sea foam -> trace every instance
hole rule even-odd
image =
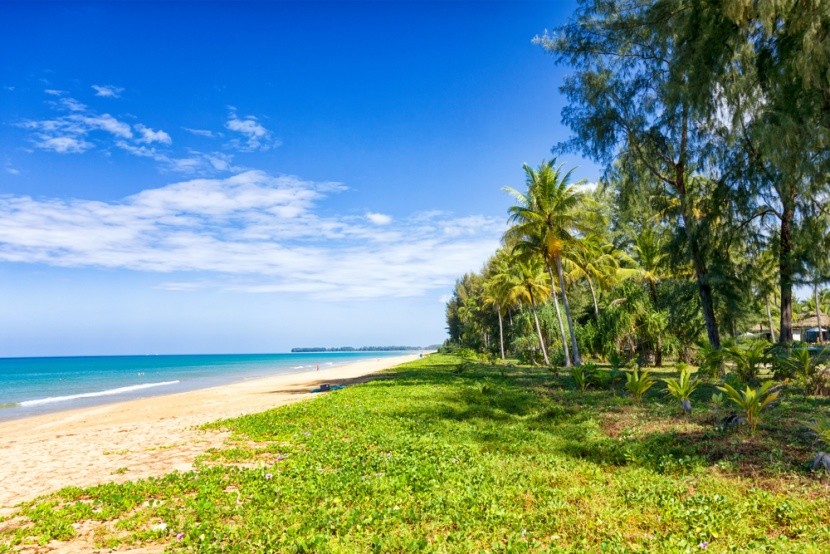
[[[58,396],[32,400],[22,401],[18,405],[22,407],[28,407],[67,401],[84,398],[90,398],[114,395],[162,386],[167,386],[180,383],[179,380],[161,382],[140,384],[101,391],[76,394],[74,395]]]

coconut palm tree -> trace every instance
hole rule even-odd
[[[587,282],[593,303],[595,318],[599,320],[599,305],[597,297],[597,287],[601,290],[610,290],[619,280],[635,274],[636,270],[620,266],[624,263],[634,263],[624,252],[616,249],[613,244],[605,240],[597,234],[590,234],[582,240],[565,261],[568,268],[568,274],[574,280],[583,279]]]
[[[511,303],[511,274],[509,268],[509,262],[506,257],[506,251],[501,249],[491,261],[489,269],[483,289],[483,300],[485,304],[493,307],[496,311],[498,316],[499,330],[500,352],[501,359],[505,360],[503,321],[503,317],[507,309]]]
[[[532,311],[537,334],[545,365],[550,365],[550,361],[539,321],[537,307],[539,303],[551,293],[551,288],[548,282],[548,276],[545,272],[542,262],[537,258],[531,258],[527,260],[517,260],[512,266],[507,283],[508,299],[523,305],[529,305]]]
[[[755,256],[753,264],[754,269],[751,278],[754,283],[757,296],[763,300],[766,310],[767,322],[770,334],[770,338],[771,342],[776,343],[775,327],[773,322],[772,309],[772,300],[775,296],[778,288],[777,259],[772,249],[767,248],[762,250]]]
[[[638,266],[638,280],[644,282],[648,288],[652,303],[657,304],[657,284],[669,275],[669,267],[668,241],[664,233],[652,226],[644,226],[636,236],[632,247],[633,257]]]
[[[505,234],[506,242],[514,244],[517,250],[540,255],[551,277],[551,282],[556,281],[552,272],[556,271],[563,306],[569,329],[574,364],[581,365],[573,320],[567,298],[563,268],[563,257],[567,257],[575,248],[582,237],[596,227],[598,214],[587,210],[588,197],[569,183],[572,170],[563,174],[561,166],[554,167],[555,160],[542,162],[536,171],[525,163],[527,192],[523,193],[509,187],[503,189],[516,198],[517,204],[509,208],[511,226]],[[566,365],[570,365],[566,340],[562,342],[566,356]]]

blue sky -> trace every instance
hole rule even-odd
[[[510,200],[500,187],[523,185],[522,163],[538,164],[567,133],[559,121],[563,101],[557,89],[565,73],[531,39],[567,19],[573,2],[389,2],[173,2],[4,2],[0,7],[0,236],[0,356],[204,352],[280,352],[300,345],[434,344],[445,339],[444,300],[461,273],[479,268],[498,245]],[[573,157],[559,160],[579,167],[574,176],[595,181],[599,170],[589,162]]]

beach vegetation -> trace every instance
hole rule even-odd
[[[746,385],[744,390],[738,390],[726,382],[717,388],[727,394],[727,396],[741,411],[750,427],[751,432],[755,433],[759,421],[765,408],[777,399],[781,391],[774,388],[776,384],[772,381],[767,381],[755,390]]]
[[[663,379],[666,384],[666,393],[680,402],[685,413],[691,413],[691,396],[700,384],[700,380],[691,373],[688,368],[683,367],[679,369],[679,377],[675,378],[667,378]]]
[[[809,471],[816,437],[801,424],[828,407],[826,398],[793,393],[765,405],[765,421],[752,436],[719,431],[715,414],[705,409],[678,420],[675,405],[663,403],[664,395],[645,395],[640,406],[625,400],[623,383],[610,383],[608,389],[575,391],[570,374],[554,375],[545,368],[472,362],[462,374],[453,370],[465,361],[456,356],[435,354],[380,374],[374,380],[292,405],[205,426],[233,432],[230,441],[199,459],[194,470],[117,484],[67,488],[25,504],[0,525],[0,550],[36,549],[41,544],[60,551],[80,539],[96,548],[161,547],[172,552],[454,552],[696,551],[705,542],[709,551],[822,552],[830,537],[830,513],[822,474]],[[704,381],[689,396],[702,406],[717,388]]]

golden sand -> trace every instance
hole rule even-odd
[[[364,380],[369,374],[415,359],[416,354],[361,361],[324,370],[262,378],[224,386],[165,396],[159,396],[33,417],[0,423],[0,516],[9,514],[15,504],[70,485],[87,486],[108,482],[120,482],[191,469],[195,458],[210,448],[222,445],[227,437],[227,433],[197,430],[193,427],[212,421],[258,412],[314,396],[310,391],[321,383],[346,384]]]

